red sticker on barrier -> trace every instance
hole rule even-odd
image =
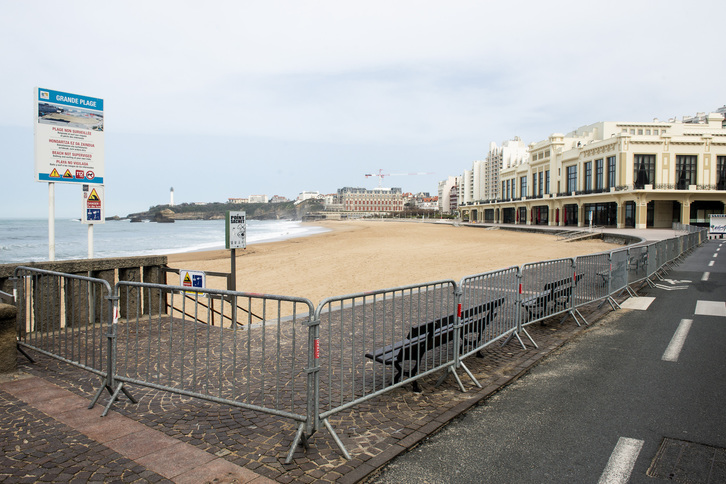
[[[460,302],[457,307],[457,316],[460,317],[461,317],[462,311],[462,306]]]
[[[314,357],[315,359],[319,359],[320,355],[320,346],[319,339],[316,338],[314,341]]]

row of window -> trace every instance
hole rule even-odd
[[[583,163],[583,180],[582,189],[587,192],[596,191],[617,187],[616,168],[616,156],[604,158]],[[532,189],[530,194],[527,176],[521,176],[517,187],[515,179],[502,180],[502,197],[506,199],[517,197],[518,187],[520,196],[539,196],[550,193],[550,171],[532,173]],[[676,178],[674,188],[682,190],[688,189],[690,185],[698,185],[698,155],[677,155],[675,167]],[[656,185],[656,154],[635,154],[633,168],[634,188],[641,189],[648,185]],[[570,165],[565,168],[565,185],[567,193],[579,191],[578,165]],[[726,189],[726,156],[717,156],[716,181],[717,189],[721,190]]]
[[[637,130],[634,128],[622,128],[622,133],[627,134],[635,135],[637,132],[637,135],[653,135],[666,134],[666,129],[660,129],[639,128]]]
[[[676,155],[676,161],[675,172],[676,176],[675,181],[675,189],[688,189],[689,185],[697,185],[698,181],[698,157],[695,155]],[[635,188],[644,188],[645,185],[652,185],[656,184],[656,155],[652,154],[636,154],[634,157],[634,184]],[[716,183],[718,189],[726,189],[726,156],[718,156],[716,170]]]

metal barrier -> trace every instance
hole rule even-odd
[[[571,314],[579,326],[578,311],[574,307],[572,298],[575,287],[584,275],[576,273],[574,259],[568,258],[525,264],[521,270],[520,289],[520,317],[521,325],[525,326],[564,313],[563,323],[567,316]],[[528,333],[522,328],[525,333],[531,339]]]
[[[628,290],[629,274],[628,268],[629,266],[629,249],[621,249],[623,250],[612,251],[609,256],[610,258],[610,269],[609,292],[609,296],[611,299],[614,294],[619,294],[624,290]]]
[[[646,280],[651,272],[649,269],[650,265],[656,266],[654,247],[651,251],[649,244],[628,248],[627,278],[627,285],[626,289],[632,297],[637,295],[631,287],[634,284]]]
[[[418,379],[435,372],[454,365],[457,353],[456,312],[458,296],[456,282],[448,280],[348,295],[325,299],[317,307],[314,318],[318,323],[319,335],[318,383],[317,387],[318,417],[334,437],[339,447],[347,457],[347,452],[327,420],[331,415],[409,383],[418,389]]]
[[[115,379],[123,383],[129,383],[284,417],[298,422],[297,434],[288,454],[288,462],[301,438],[307,446],[307,438],[313,431],[313,411],[311,386],[314,363],[309,318],[314,308],[309,299],[208,289],[191,290],[187,287],[125,282],[116,285],[120,317],[113,326],[116,343]],[[215,319],[220,322],[226,319],[232,323],[212,325]]]
[[[480,307],[479,316],[461,321],[462,330],[461,335],[460,360],[476,354],[495,341],[515,335],[519,339],[518,328],[519,295],[518,290],[519,270],[518,266],[505,269],[488,272],[463,278],[460,285],[462,292],[461,306],[463,315]],[[479,382],[469,373],[476,385],[480,386]]]
[[[17,334],[18,348],[32,361],[31,357],[21,349],[28,348],[103,377],[103,382],[98,389],[97,396],[107,387],[111,392],[114,385],[109,370],[112,360],[109,355],[113,354],[112,340],[107,336],[111,325],[114,298],[109,283],[105,280],[20,266],[14,272],[18,311],[17,320]]]
[[[574,291],[573,306],[576,308],[601,300],[607,301],[614,310],[617,304],[611,296],[610,287],[612,272],[612,268],[610,254],[605,253],[577,257],[574,262],[575,268],[575,272],[581,279],[575,284]],[[580,314],[584,322],[587,323],[584,317]]]

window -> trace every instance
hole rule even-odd
[[[537,179],[538,175],[536,171],[532,176],[532,182],[533,196],[537,197]]]
[[[719,190],[726,190],[726,156],[718,156],[717,159],[717,174],[716,172],[717,188]]]
[[[514,178],[510,180],[511,182],[511,196],[512,198],[516,198],[516,178]]]
[[[545,175],[545,193],[548,194],[550,193],[550,171],[548,170],[546,170]]]
[[[696,185],[697,156],[693,155],[676,155],[676,181],[677,189],[682,190],[687,190],[689,185]]]
[[[616,161],[615,163],[616,157],[612,156],[607,158],[608,183],[608,188],[616,187]]]
[[[539,174],[538,187],[538,193],[539,195],[543,195],[543,177],[544,173],[540,172]]]
[[[566,168],[567,176],[567,192],[571,193],[577,190],[577,165],[573,165]]]
[[[595,161],[595,189],[600,190],[604,188],[603,179],[604,174],[603,169],[603,159],[599,159]]]
[[[586,162],[584,165],[584,191],[591,191],[592,187],[592,162]]]
[[[642,189],[645,185],[654,184],[655,180],[655,155],[651,154],[636,154],[634,157],[634,187],[637,189]]]
[[[650,129],[646,129],[645,132],[646,135],[651,135],[651,131]]]
[[[653,132],[654,135],[658,135],[659,134],[659,130],[658,129],[654,129]]]
[[[528,192],[527,191],[527,177],[523,175],[520,179],[520,196],[522,197],[526,197]]]

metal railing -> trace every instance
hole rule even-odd
[[[17,311],[17,340],[19,349],[28,348],[103,377],[103,383],[98,390],[98,395],[106,387],[111,387],[109,365],[111,361],[107,356],[113,352],[113,341],[107,336],[112,325],[114,300],[110,284],[105,280],[19,266],[14,271]]]
[[[328,421],[331,416],[409,383],[417,390],[421,378],[441,371],[439,383],[453,374],[461,390],[466,391],[456,371],[462,367],[476,386],[480,386],[464,361],[495,342],[505,344],[516,337],[524,348],[523,334],[536,346],[525,327],[550,318],[572,316],[578,325],[587,322],[578,308],[600,301],[618,309],[614,297],[637,283],[648,283],[708,238],[701,229],[668,240],[597,254],[538,262],[464,277],[460,282],[445,280],[328,298],[315,307],[305,298],[121,281],[112,288],[105,280],[22,267],[15,270],[15,289],[18,312],[18,344],[96,374],[103,380],[90,405],[94,406],[105,388],[111,393],[104,415],[123,391],[135,403],[128,389],[133,385],[257,411],[292,420],[298,427],[285,462],[290,462],[298,443],[304,445],[323,423],[345,457],[351,457]]]

